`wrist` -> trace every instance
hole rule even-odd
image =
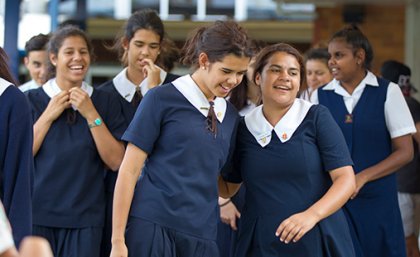
[[[230,198],[228,199],[224,202],[220,203],[219,201],[219,207],[221,207],[225,206],[231,202],[231,199]]]
[[[93,128],[99,126],[103,124],[103,119],[102,121],[101,117],[98,116],[98,117],[94,119],[94,120],[90,122],[88,120],[88,125],[91,130]]]

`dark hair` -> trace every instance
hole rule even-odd
[[[13,76],[8,65],[8,61],[9,59],[6,53],[2,47],[0,45],[0,77],[8,81],[16,86],[18,86],[19,85]]]
[[[242,110],[248,103],[248,87],[250,86],[248,80],[250,80],[253,78],[247,78],[246,74],[241,82],[237,87],[233,88],[230,94],[229,98],[229,102],[231,102],[237,109],[238,110]],[[250,48],[252,52],[252,56],[256,56],[261,49],[262,49],[267,45],[266,42],[259,40],[251,40],[250,43]]]
[[[157,34],[160,38],[160,44],[163,41],[165,34],[164,26],[162,21],[156,11],[152,9],[143,9],[135,12],[131,15],[124,25],[121,32],[117,35],[115,40],[114,45],[107,48],[118,52],[118,56],[121,62],[126,66],[127,64],[127,51],[124,50],[122,46],[124,40],[130,42],[136,32],[141,29],[150,30]]]
[[[299,63],[300,69],[300,84],[299,93],[306,89],[305,86],[305,67],[303,58],[299,51],[290,45],[285,43],[280,43],[272,45],[266,47],[260,51],[256,58],[255,64],[255,68],[252,80],[255,82],[256,74],[262,74],[263,69],[267,65],[268,61],[275,53],[279,52],[283,52],[291,55],[295,57]]]
[[[174,68],[175,64],[179,60],[180,56],[180,49],[176,46],[175,42],[166,37],[161,41],[160,53],[156,61],[156,64],[163,69],[168,72],[172,70]]]
[[[416,91],[413,87],[410,82],[411,76],[411,69],[406,65],[400,62],[393,60],[386,60],[382,65],[380,71],[380,73],[382,77],[399,85],[402,91],[405,96],[410,96],[412,89],[415,93]]]
[[[246,31],[235,22],[233,21],[217,21],[207,27],[202,27],[198,29],[191,35],[184,45],[183,50],[183,56],[181,59],[182,64],[191,66],[197,69],[198,65],[198,58],[201,53],[206,53],[210,63],[221,61],[226,56],[230,54],[240,57],[252,57],[252,52],[249,46],[249,40]]]
[[[353,51],[354,56],[359,49],[363,49],[365,53],[364,69],[371,69],[371,67],[374,55],[372,47],[369,41],[366,36],[362,33],[356,25],[352,24],[352,25],[347,26],[342,29],[334,34],[333,35],[329,42],[330,42],[336,39],[344,39],[347,44],[351,45]]]
[[[51,36],[40,33],[40,34],[34,36],[29,39],[25,44],[25,51],[27,55],[32,51],[40,51],[45,50],[47,49],[47,45],[50,37]]]
[[[61,27],[53,33],[48,44],[48,53],[53,54],[57,56],[59,51],[63,44],[64,40],[70,37],[79,37],[83,39],[86,43],[91,60],[94,58],[93,51],[93,47],[91,42],[87,35],[84,31],[73,25],[68,25]],[[49,60],[48,65],[48,72],[47,79],[53,78],[56,74],[56,68]]]
[[[305,63],[309,60],[319,60],[326,64],[327,68],[328,66],[328,62],[331,56],[329,53],[327,48],[312,48],[306,52],[305,57]]]

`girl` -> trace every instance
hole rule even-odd
[[[413,155],[413,147],[411,134],[416,131],[409,109],[398,85],[377,77],[369,71],[373,57],[373,50],[368,40],[357,27],[349,26],[335,33],[329,43],[328,50],[331,56],[329,63],[334,79],[330,83],[314,92],[312,101],[324,105],[329,108],[345,137],[354,162],[354,167],[356,174],[356,189],[352,195],[352,200],[345,205],[345,212],[348,219],[357,256],[370,257],[397,257],[405,256],[405,245],[401,219],[397,199],[396,177],[394,172],[410,161]]]
[[[165,35],[163,23],[155,11],[147,9],[133,13],[125,25],[123,36],[117,39],[114,49],[119,51],[121,61],[125,68],[114,78],[100,86],[99,89],[110,93],[119,99],[125,124],[125,129],[129,125],[139,104],[142,97],[150,88],[173,81],[173,80],[179,76],[166,72],[159,67],[155,63],[159,58],[162,47],[162,43]],[[106,214],[103,238],[101,249],[101,256],[105,257],[109,257],[111,249],[112,217],[112,203],[117,173],[107,169],[105,176],[106,196]]]
[[[328,66],[328,61],[330,57],[327,48],[313,48],[306,53],[305,68],[306,66],[306,80],[308,88],[301,94],[300,98],[304,99],[309,101],[313,91],[321,86],[326,84],[332,80],[333,78],[332,74]]]
[[[29,106],[24,95],[16,88],[16,84],[7,65],[8,58],[2,47],[0,47],[0,150],[0,200],[4,203],[5,212],[11,223],[14,242],[17,247],[24,237],[32,234],[32,205],[31,203],[32,191],[33,162],[32,149],[33,140],[31,115]]]
[[[115,138],[119,138],[125,129],[118,102],[112,95],[94,89],[83,81],[91,62],[92,50],[91,44],[84,32],[72,26],[65,26],[56,31],[50,40],[48,47],[52,76],[41,88],[29,91],[28,95],[35,123],[33,152],[35,159],[35,181],[33,203],[34,207],[34,234],[44,237],[49,241],[55,256],[99,256],[100,246],[105,209],[105,194],[103,180],[103,171],[106,166],[113,170],[117,170],[123,157],[124,145]]]
[[[317,257],[355,257],[350,235],[344,214],[340,209],[349,198],[355,187],[352,163],[342,133],[326,108],[319,105],[313,105],[306,101],[295,98],[302,88],[305,72],[302,57],[296,49],[286,44],[276,44],[263,49],[256,58],[253,80],[261,87],[263,104],[247,114],[239,124],[236,147],[232,162],[233,168],[231,172],[223,171],[225,179],[237,183],[242,181],[246,187],[245,205],[242,213],[237,246],[235,256],[242,257],[312,256]],[[221,192],[225,195],[226,184],[220,183]]]
[[[191,65],[195,69],[191,75],[186,75],[166,85],[152,89],[143,99],[133,120],[122,138],[128,142],[126,153],[118,176],[116,185],[113,212],[112,256],[158,256],[213,257],[218,256],[216,241],[216,228],[219,215],[217,201],[217,177],[229,154],[230,143],[238,118],[237,112],[224,98],[240,83],[246,71],[251,55],[248,51],[248,38],[243,29],[233,22],[218,21],[208,27],[202,27],[185,43],[183,63]]]

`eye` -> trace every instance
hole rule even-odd
[[[269,69],[270,72],[276,74],[278,74],[282,71],[278,68],[272,67]]]
[[[157,49],[161,46],[158,44],[151,44],[150,47],[152,49]]]

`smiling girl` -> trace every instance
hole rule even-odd
[[[216,243],[216,230],[218,218],[218,198],[217,177],[228,156],[232,137],[239,117],[233,106],[224,99],[232,89],[240,83],[246,72],[251,55],[248,49],[248,38],[243,29],[233,22],[218,21],[208,27],[199,28],[185,44],[183,63],[192,66],[193,72],[165,85],[151,89],[141,102],[132,122],[123,136],[128,145],[116,184],[113,212],[112,257],[131,256],[144,257],[155,256],[214,257],[219,255]]]
[[[101,238],[104,219],[105,195],[103,179],[103,171],[106,166],[114,170],[118,169],[122,159],[124,150],[123,144],[117,140],[123,132],[124,124],[120,115],[121,111],[117,100],[107,93],[98,91],[83,81],[91,62],[92,52],[91,44],[84,32],[72,26],[65,26],[54,32],[48,46],[51,77],[42,87],[29,91],[27,95],[31,106],[34,123],[34,141],[33,150],[35,165],[33,206],[33,233],[46,238],[50,243],[55,256],[99,256]]]

